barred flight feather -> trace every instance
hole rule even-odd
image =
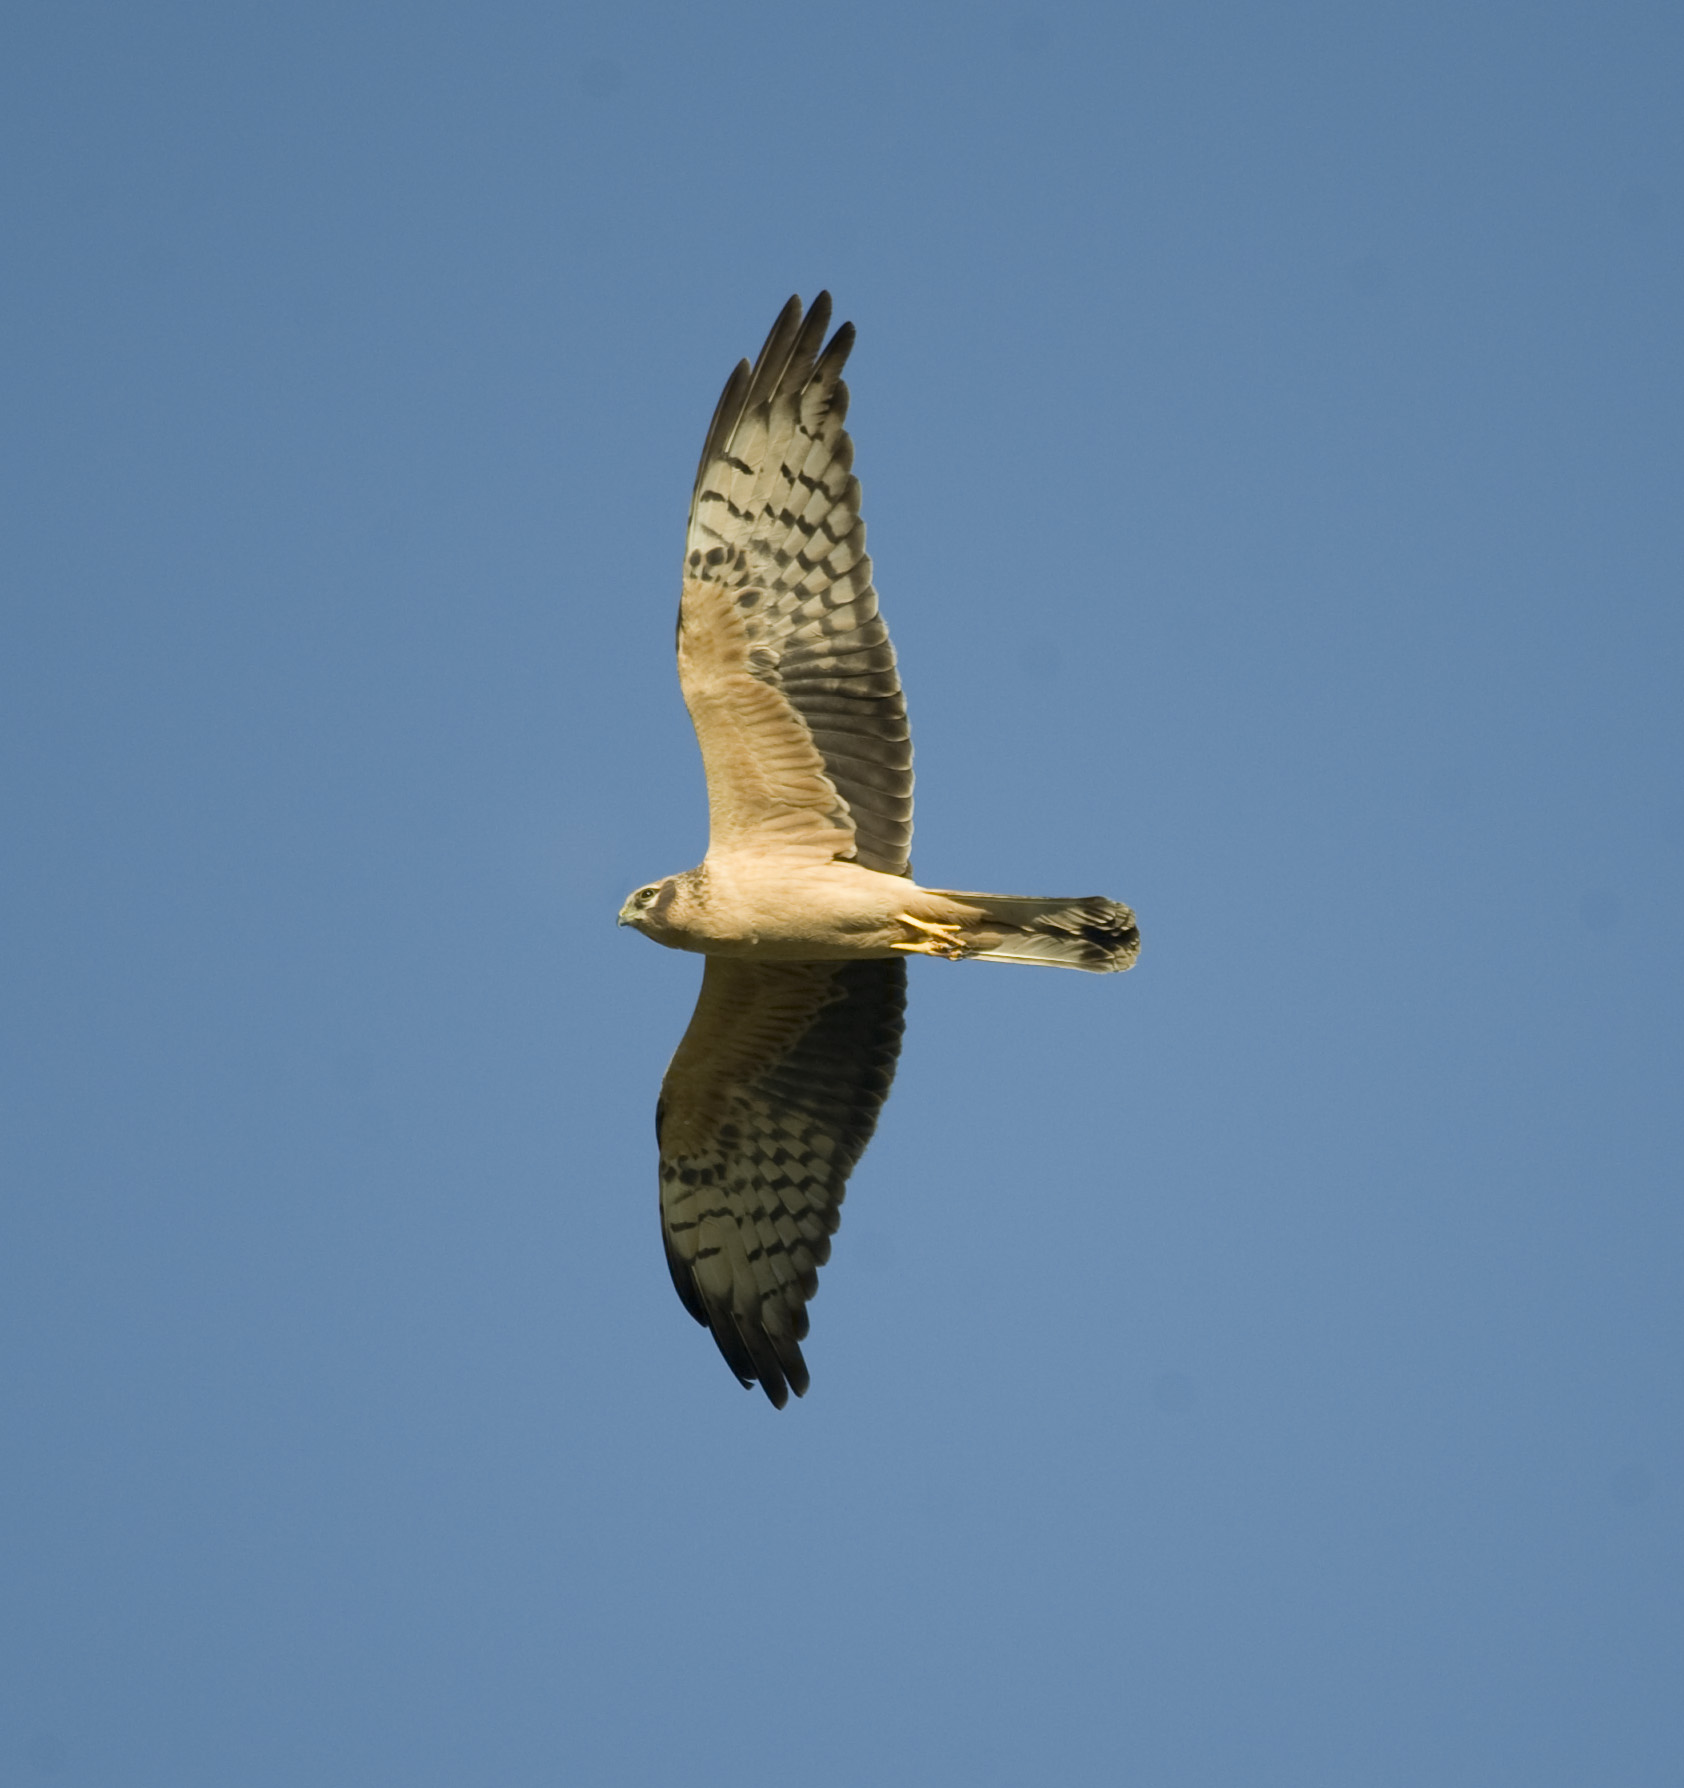
[[[841,373],[854,339],[847,324],[820,350],[830,318],[829,296],[821,294],[805,316],[798,299],[785,307],[752,369],[745,362],[733,373],[716,408],[698,468],[686,552],[686,576],[701,586],[693,597],[700,626],[709,600],[744,614],[750,673],[780,692],[811,733],[830,780],[853,826],[852,856],[864,867],[906,874],[911,831],[912,754],[904,700],[888,635],[878,611],[850,439],[844,427],[849,395]],[[861,704],[854,749],[833,754],[828,746],[839,701]]]
[[[808,1389],[809,1377],[799,1344],[807,1332],[806,1301],[814,1296],[838,1221],[847,1178],[870,1138],[893,1077],[904,1024],[905,966],[901,961],[766,964],[708,958],[697,1009],[668,1071],[657,1110],[663,1233],[673,1283],[690,1315],[710,1329],[730,1368],[745,1385],[757,1381],[775,1407]]]

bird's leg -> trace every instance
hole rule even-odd
[[[959,926],[924,921],[907,912],[895,914],[897,920],[922,935],[908,940],[894,943],[891,947],[906,953],[926,954],[951,960],[960,960],[974,953],[972,947],[966,944]]]

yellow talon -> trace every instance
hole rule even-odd
[[[951,960],[959,960],[971,953],[958,926],[925,921],[903,911],[895,916],[898,921],[927,935],[921,938],[895,943],[890,947],[908,953],[926,954]]]

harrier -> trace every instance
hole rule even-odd
[[[911,879],[912,754],[905,702],[872,582],[841,374],[855,335],[846,323],[823,345],[832,303],[822,292],[805,315],[798,297],[786,304],[753,367],[742,361],[728,380],[706,438],[691,502],[677,640],[680,681],[705,762],[710,840],[701,866],[635,890],[618,918],[660,943],[706,957],[698,1004],[665,1077],[656,1112],[661,1212],[667,1257],[678,1294],[745,1388],[757,1380],[775,1407],[809,1388],[800,1344],[850,1173],[869,1140],[890,1087],[902,1039],[907,956],[1022,962],[1105,972],[1131,967],[1140,943],[1132,911],[1106,898],[1031,898],[926,889]]]

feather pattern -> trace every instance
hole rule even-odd
[[[786,304],[754,365],[739,364],[720,397],[701,457],[690,512],[680,624],[681,673],[709,771],[710,806],[738,772],[707,723],[708,685],[685,669],[686,635],[730,632],[746,674],[780,695],[816,758],[821,783],[806,795],[814,817],[848,836],[829,838],[829,851],[888,874],[908,873],[913,785],[910,731],[892,647],[878,608],[846,421],[848,390],[840,375],[855,336],[847,323],[821,348],[832,310],[826,293],[804,314],[798,297]]]
[[[774,1407],[805,1393],[810,1378],[799,1345],[809,1329],[806,1310],[838,1226],[847,1177],[870,1139],[894,1074],[903,1028],[906,965],[900,961],[757,963],[709,957],[695,1013],[665,1077],[657,1113],[663,1234],[674,1285],[690,1314],[710,1329],[729,1366],[745,1386],[757,1380]]]

